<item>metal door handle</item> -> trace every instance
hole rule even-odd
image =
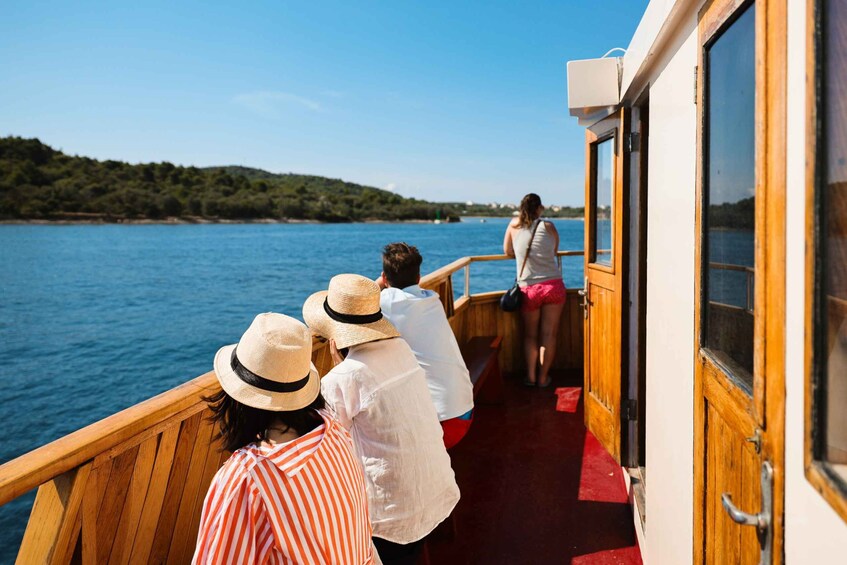
[[[588,317],[588,309],[590,305],[590,301],[588,298],[588,277],[585,277],[584,282],[584,286],[582,289],[578,290],[578,294],[582,299],[580,303],[584,311],[584,318],[587,319]]]
[[[756,527],[757,535],[760,546],[760,565],[772,565],[772,556],[773,534],[771,523],[773,508],[773,469],[769,461],[763,461],[760,478],[761,484],[762,510],[756,514],[750,514],[739,509],[733,504],[730,493],[722,493],[721,498],[722,504],[732,520],[740,525]]]
[[[730,493],[723,493],[721,497],[722,504],[732,520],[740,525],[751,526],[755,526],[759,529],[764,529],[768,527],[767,516],[761,513],[755,514],[751,514],[738,509],[732,502]]]

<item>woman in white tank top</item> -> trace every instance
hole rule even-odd
[[[503,245],[504,253],[516,258],[517,279],[522,292],[521,309],[524,333],[523,342],[527,368],[523,381],[525,385],[544,387],[551,385],[550,370],[554,361],[558,330],[566,295],[557,256],[559,236],[553,223],[539,218],[544,208],[538,195],[531,192],[522,199],[519,216],[511,222],[506,231]]]

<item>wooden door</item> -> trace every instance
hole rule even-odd
[[[585,322],[584,341],[584,364],[585,420],[586,426],[617,461],[621,461],[621,445],[622,335],[623,262],[625,250],[623,238],[626,215],[624,192],[626,153],[623,146],[624,135],[628,126],[628,112],[621,110],[586,130],[585,284],[582,292]]]
[[[699,28],[698,107],[699,121],[696,250],[695,351],[695,490],[694,563],[782,563],[782,534],[784,413],[785,187],[784,169],[785,87],[785,1],[758,0],[752,1],[712,0],[700,12]]]

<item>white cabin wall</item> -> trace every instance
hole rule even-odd
[[[785,500],[785,563],[845,563],[844,545],[847,534],[847,525],[812,487],[805,477],[803,465],[804,435],[804,370],[805,227],[806,80],[806,0],[788,0],[788,47],[787,153],[786,260],[786,415],[785,460],[786,485]]]
[[[697,63],[697,36],[696,15],[692,12],[654,66],[650,76],[650,113],[648,195],[648,227],[646,365],[646,502],[647,516],[645,562],[651,565],[683,565],[692,562],[693,512],[693,462],[694,288],[694,240],[697,116],[694,101],[694,68]]]

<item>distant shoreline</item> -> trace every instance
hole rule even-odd
[[[430,220],[368,220],[345,222],[331,222],[303,219],[206,219],[167,218],[163,219],[126,219],[118,221],[111,221],[100,219],[59,219],[55,220],[35,219],[10,219],[0,220],[0,225],[205,225],[228,224],[314,224],[372,223],[376,224],[383,223],[400,223],[419,224],[434,223]]]
[[[57,219],[53,220],[43,219],[0,219],[0,225],[212,225],[221,224],[225,225],[270,224],[336,224],[341,223],[364,224],[390,224],[394,223],[413,224],[434,224],[434,220],[363,220],[347,222],[329,222],[305,219],[219,219],[197,218],[180,218],[173,217],[162,219],[122,219],[118,221],[111,221],[104,219]],[[461,221],[489,219],[508,219],[514,216],[461,216]],[[547,220],[565,220],[584,221],[581,217],[572,217],[562,218],[554,217]],[[442,224],[451,223],[442,220]]]

